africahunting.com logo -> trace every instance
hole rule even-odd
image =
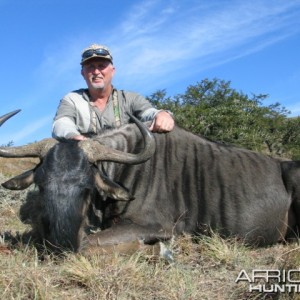
[[[236,283],[243,282],[249,282],[249,292],[272,293],[300,293],[300,269],[283,270],[273,269],[255,269],[251,271],[241,270],[238,275],[235,281]]]

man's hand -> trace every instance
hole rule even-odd
[[[172,116],[166,111],[160,111],[155,117],[149,129],[150,131],[155,132],[166,132],[170,131],[174,128],[175,122]]]
[[[75,140],[80,141],[88,139],[84,136],[82,135],[76,135],[78,136],[73,136],[72,139]]]

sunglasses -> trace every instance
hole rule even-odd
[[[105,49],[101,48],[97,49],[90,49],[86,51],[82,54],[82,58],[85,59],[93,56],[94,54],[102,56],[111,56],[109,52]]]

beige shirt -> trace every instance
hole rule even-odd
[[[55,139],[69,139],[77,135],[84,135],[88,136],[99,132],[104,129],[117,127],[116,124],[116,118],[114,112],[113,98],[112,93],[110,96],[104,111],[100,111],[97,107],[91,105],[87,89],[81,89],[69,93],[63,97],[59,104],[53,124],[53,129],[52,134]],[[120,90],[116,90],[119,107],[121,125],[126,124],[130,122],[130,118],[127,114],[128,111],[142,121],[146,121],[153,120],[155,116],[160,110],[155,109],[144,97],[136,93]]]

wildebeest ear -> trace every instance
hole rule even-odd
[[[7,189],[14,190],[21,190],[25,189],[30,186],[33,182],[34,178],[34,169],[30,170],[29,170],[15,177],[14,177],[3,183],[2,184],[3,187]]]
[[[127,190],[111,180],[101,172],[97,171],[94,171],[95,177],[95,182],[96,186],[100,193],[102,191],[105,193],[110,197],[114,199],[119,200],[125,201],[132,200],[133,198]]]

